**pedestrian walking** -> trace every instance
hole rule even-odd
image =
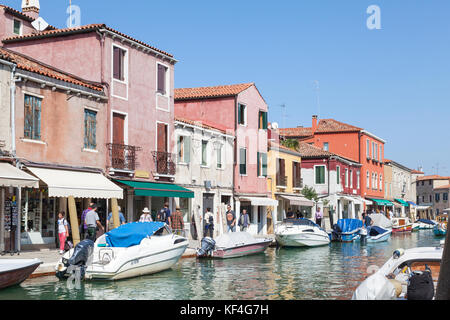
[[[316,224],[320,227],[321,227],[321,226],[323,215],[320,209],[320,207],[317,207],[315,215]]]
[[[112,212],[111,211],[108,215],[107,220],[107,224],[108,230],[112,230],[114,227],[112,216]],[[119,215],[119,219],[120,225],[122,225],[126,223],[126,221],[122,212],[121,213],[121,208],[122,207],[118,206]]]
[[[239,219],[238,226],[240,226],[240,231],[245,233],[250,225],[250,219],[246,209],[243,209],[242,213]]]
[[[87,239],[89,239],[95,242],[96,238],[96,233],[97,225],[104,233],[104,228],[101,223],[99,217],[97,213],[97,208],[98,208],[96,204],[92,205],[92,210],[86,213],[85,222],[87,226]]]
[[[59,212],[58,215],[58,222],[57,220],[58,227],[59,249],[60,249],[59,253],[63,255],[65,247],[66,240],[69,236],[69,232],[68,223],[66,219],[65,218],[65,212]]]
[[[94,204],[94,203],[91,202],[88,207],[88,208],[83,211],[81,217],[80,232],[81,240],[87,239],[87,226],[85,222],[86,214],[90,211],[91,211]]]
[[[181,211],[179,206],[177,206],[176,209],[175,213],[172,215],[171,220],[171,227],[175,234],[177,234],[181,236],[183,236],[184,226],[183,215]]]
[[[228,226],[227,232],[235,232],[236,222],[236,218],[235,214],[233,210],[231,210],[231,205],[228,205],[227,208],[226,214],[227,228]]]
[[[170,203],[166,202],[163,209],[161,209],[157,215],[156,220],[162,222],[164,222],[170,226],[171,224],[171,212],[169,208],[169,204]]]
[[[295,218],[294,213],[291,208],[289,208],[287,214],[287,218],[289,219],[293,219]]]
[[[204,216],[205,225],[204,226],[204,237],[210,236],[209,237],[213,238],[214,224],[214,218],[213,213],[212,213],[210,208],[207,208],[207,210]]]
[[[153,220],[151,216],[150,211],[146,206],[142,211],[142,215],[140,217],[139,222],[152,222]]]

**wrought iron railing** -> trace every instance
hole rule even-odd
[[[106,144],[109,151],[111,162],[111,167],[114,169],[130,171],[134,171],[139,163],[137,161],[137,152],[141,151],[141,147],[127,145],[117,144],[111,144]]]
[[[299,179],[293,179],[293,188],[303,188],[303,179],[301,178]]]
[[[153,151],[152,154],[154,159],[155,165],[155,172],[160,175],[165,175],[174,176],[176,172],[176,155],[171,153],[157,151]]]
[[[276,177],[276,185],[282,187],[286,187],[287,185],[287,176],[280,176],[280,175]]]

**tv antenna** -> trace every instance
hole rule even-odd
[[[318,110],[317,114],[319,119],[320,119],[320,85],[318,80],[314,80],[316,95],[316,101]]]
[[[283,124],[283,128],[286,128],[286,106],[284,103],[279,106],[282,108],[282,116]]]

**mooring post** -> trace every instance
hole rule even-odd
[[[450,247],[448,239],[449,238],[449,234],[447,231],[446,238],[440,268],[439,276],[436,294],[435,300],[450,300]]]

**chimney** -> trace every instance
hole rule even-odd
[[[312,118],[312,132],[315,133],[317,129],[318,123],[318,117],[317,115],[313,115]]]
[[[25,15],[26,14],[36,20],[39,16],[40,7],[39,0],[22,0],[22,11]]]

